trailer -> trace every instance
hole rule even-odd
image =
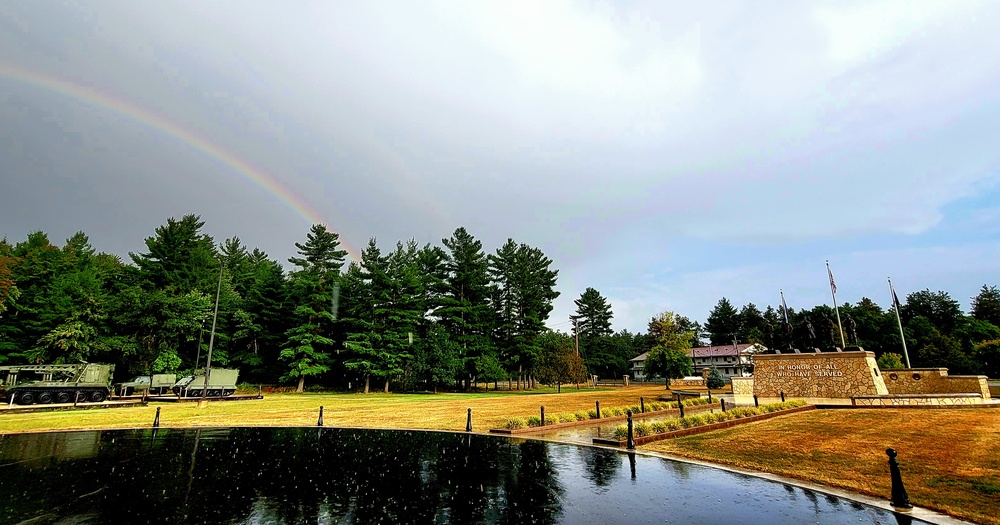
[[[13,404],[27,405],[36,404],[83,402],[102,402],[110,396],[112,390],[111,385],[114,365],[90,363],[78,363],[77,364],[23,365],[0,366],[0,390],[3,390],[4,398]],[[42,377],[25,381],[21,376],[25,374],[32,374]]]

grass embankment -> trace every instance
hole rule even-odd
[[[599,399],[603,408],[637,404],[640,396],[652,401],[666,392],[663,386],[648,385],[623,388],[580,389],[564,386],[562,393],[556,394],[554,389],[513,392],[419,394],[283,394],[265,396],[264,400],[211,402],[204,408],[198,408],[195,403],[151,403],[147,406],[99,409],[73,409],[39,412],[0,413],[0,434],[53,430],[149,427],[154,419],[156,408],[161,407],[161,427],[256,426],[307,426],[316,424],[319,406],[324,406],[324,422],[326,426],[424,429],[465,431],[467,408],[473,408],[473,429],[477,432],[486,432],[501,425],[508,416],[526,417],[539,414],[539,405],[545,405],[547,414],[593,409]]]
[[[644,445],[640,449],[735,466],[744,469],[769,472],[884,498],[889,496],[891,488],[885,448],[897,449],[903,479],[912,503],[978,522],[1000,525],[1000,410],[990,409],[882,410],[829,410],[815,411],[734,427],[730,429]]]

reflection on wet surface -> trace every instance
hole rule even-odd
[[[831,496],[716,469],[603,449],[502,437],[449,433],[302,428],[238,428],[232,429],[79,432],[0,436],[0,523],[115,523],[221,523],[225,524],[290,523],[623,523],[908,523],[905,517]]]

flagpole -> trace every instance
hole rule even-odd
[[[903,330],[899,309],[899,302],[891,282],[891,278],[887,278],[893,303],[893,306],[897,317],[897,321],[899,329],[907,368],[911,368],[910,362],[905,341],[905,336]]]
[[[836,298],[836,286],[828,260],[827,259],[826,264],[828,271],[828,275],[830,279],[831,291],[835,308],[837,320],[838,328],[842,344],[841,348],[846,348],[846,344],[843,331]]]

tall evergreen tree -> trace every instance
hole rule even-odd
[[[300,257],[290,257],[288,261],[299,268],[290,275],[291,297],[295,305],[294,312],[295,325],[286,333],[287,341],[280,355],[281,359],[288,362],[289,368],[284,378],[298,379],[297,392],[303,392],[305,377],[321,375],[329,370],[334,342],[332,336],[334,317],[332,311],[333,296],[347,252],[340,248],[339,235],[322,225],[312,225],[305,244],[295,243]]]
[[[517,246],[511,238],[489,258],[490,274],[494,284],[494,306],[498,319],[497,340],[501,355],[511,369],[516,369],[519,375],[531,370],[536,361],[540,350],[536,340],[539,334],[546,330],[545,323],[552,309],[552,303],[559,294],[555,289],[558,271],[550,268],[552,261],[538,249],[522,244]]]
[[[995,286],[990,286],[984,285],[977,296],[972,298],[971,311],[971,316],[978,320],[989,322],[995,326],[1000,327],[1000,290]]]
[[[705,324],[704,328],[709,334],[711,345],[721,345],[732,344],[734,339],[738,335],[740,327],[740,318],[737,311],[727,298],[723,297],[712,310]]]
[[[476,365],[482,355],[494,355],[495,351],[490,337],[493,318],[493,311],[490,304],[490,286],[487,257],[481,243],[460,226],[448,239],[441,240],[449,252],[446,262],[447,276],[443,283],[440,305],[435,314],[451,335],[451,340],[458,346],[464,366],[463,378],[468,388],[473,377],[477,374]]]

